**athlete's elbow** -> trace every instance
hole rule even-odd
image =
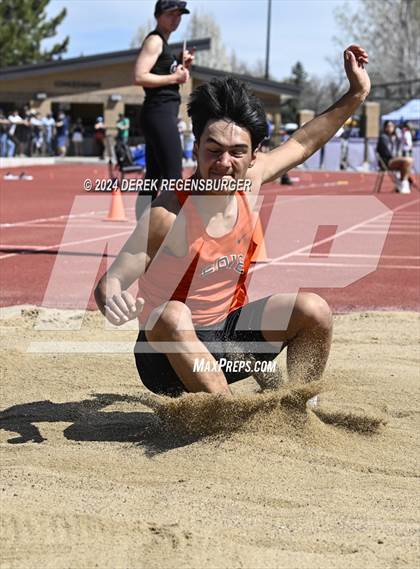
[[[134,73],[133,80],[133,84],[137,86],[143,86],[142,78],[141,75],[135,74]]]

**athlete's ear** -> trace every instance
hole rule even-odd
[[[251,161],[248,167],[249,168],[250,168],[255,164],[257,157],[257,155],[261,148],[261,142],[252,152],[251,157]]]

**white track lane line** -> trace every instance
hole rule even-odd
[[[107,213],[107,210],[96,211],[86,212],[82,214],[72,214],[56,216],[54,217],[33,219],[19,222],[9,223],[1,223],[0,228],[20,227],[23,226],[23,227],[30,223],[40,223],[48,221],[56,221],[70,219],[85,217],[91,216],[97,214],[102,214]]]
[[[411,232],[397,231],[389,230],[386,235],[397,236],[413,236],[420,235],[420,232]],[[356,230],[351,233],[357,234],[374,235],[379,235],[383,233],[383,231],[379,231],[364,229],[362,230]]]
[[[82,240],[64,243],[61,243],[44,247],[37,247],[32,250],[37,251],[42,251],[60,248],[88,243],[121,236],[130,234],[132,231],[126,231],[107,235],[100,236],[100,237]],[[0,256],[0,260],[20,255],[20,253],[11,253],[13,254],[8,254]],[[25,246],[19,245],[20,249]]]
[[[311,253],[309,257],[324,257],[324,258],[328,257],[335,258],[333,257],[340,258],[377,258],[377,255],[363,254],[347,254],[331,253],[327,254],[319,253]],[[381,255],[381,260],[384,259],[412,260],[420,260],[420,256],[390,255]],[[299,253],[295,256],[303,256],[307,257],[307,253]]]
[[[285,262],[281,261],[277,261],[270,264],[277,266],[303,266],[308,268],[311,267],[330,267],[361,268],[366,267],[371,268],[372,264],[354,264],[342,263],[320,262],[299,262],[287,261]],[[387,269],[419,270],[420,270],[420,266],[412,265],[378,265],[376,270]]]
[[[325,238],[314,243],[309,244],[300,248],[270,260],[268,263],[258,264],[250,268],[249,272],[252,272],[260,270],[273,263],[290,258],[300,253],[304,253],[305,251],[309,251],[316,246],[318,246],[332,241],[339,237],[352,232],[375,220],[382,219],[393,214],[394,212],[399,211],[412,205],[420,202],[420,197],[405,204],[399,206],[393,210],[385,212],[348,228],[330,237]]]
[[[40,223],[48,221],[56,221],[63,220],[63,221],[68,219],[77,220],[81,218],[85,218],[94,215],[102,215],[108,213],[108,209],[106,210],[99,210],[81,213],[82,214],[71,214],[55,216],[54,217],[42,218],[33,219],[19,222],[7,223],[0,223],[0,228],[4,228],[25,226],[30,223]],[[133,211],[135,208],[127,208],[126,211]]]
[[[29,224],[25,227],[41,229],[47,228],[45,229],[56,228],[63,229],[71,227],[81,229],[97,229],[110,228],[117,229],[130,228],[134,229],[135,225],[130,223],[118,224],[120,222],[114,222],[100,225],[98,224],[94,225],[82,224],[74,224],[70,222],[65,224]]]

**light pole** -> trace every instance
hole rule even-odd
[[[268,5],[267,24],[266,45],[265,71],[265,79],[269,79],[269,65],[270,47],[270,43],[271,21],[271,0],[268,0]]]

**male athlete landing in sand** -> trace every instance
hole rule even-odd
[[[202,85],[192,93],[189,109],[196,141],[195,152],[198,165],[193,180],[238,180],[249,179],[252,185],[252,193],[238,191],[210,192],[163,191],[146,211],[110,269],[101,279],[95,291],[98,307],[112,324],[120,325],[138,316],[141,326],[136,351],[136,363],[142,381],[152,392],[173,395],[189,392],[230,393],[229,384],[250,375],[249,371],[223,370],[217,363],[221,358],[235,360],[234,345],[254,360],[273,360],[286,345],[288,373],[291,380],[306,381],[319,379],[326,365],[331,342],[332,318],[327,302],[313,293],[298,293],[286,331],[281,319],[290,307],[291,295],[276,294],[253,302],[247,302],[245,282],[255,245],[252,239],[254,220],[250,205],[262,184],[276,179],[289,169],[303,162],[330,139],[365,99],[370,89],[370,81],[364,66],[369,60],[362,47],[352,45],[344,53],[344,66],[350,84],[348,92],[324,113],[303,126],[284,144],[268,153],[257,152],[266,134],[266,117],[260,101],[238,80],[228,77]],[[127,289],[138,278],[138,299],[134,299]],[[205,362],[197,372],[197,361]]]

